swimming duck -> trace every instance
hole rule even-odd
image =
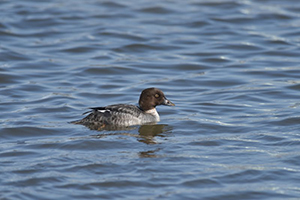
[[[81,124],[87,126],[96,126],[101,129],[107,127],[126,127],[136,125],[148,124],[155,123],[160,121],[160,117],[155,107],[159,105],[176,106],[172,102],[167,99],[164,94],[160,89],[154,88],[147,88],[142,91],[140,95],[139,102],[139,106],[126,104],[118,104],[110,105],[103,107],[92,107],[90,111],[83,114],[90,113],[86,117],[80,120],[70,122],[76,124]]]

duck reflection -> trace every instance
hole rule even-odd
[[[156,136],[163,137],[167,137],[164,135],[172,130],[172,129],[169,125],[163,124],[148,124],[146,125],[142,125],[138,127],[136,126],[124,128],[120,129],[121,128],[111,127],[107,127],[104,129],[100,127],[92,126],[87,126],[92,130],[99,130],[104,131],[102,130],[110,131],[112,131],[108,133],[104,133],[95,135],[92,135],[97,138],[101,138],[106,137],[112,135],[124,135],[133,137],[137,138],[138,141],[147,144],[157,144],[156,140],[155,139]],[[138,134],[133,133],[134,130],[138,130]],[[124,131],[131,131],[129,132],[122,132]]]
[[[170,126],[164,124],[161,124],[157,125],[144,125],[140,126],[138,131],[139,133],[139,137],[138,141],[148,144],[156,144],[155,137],[157,136],[161,137],[165,137],[164,133],[166,133],[170,131]]]
[[[155,158],[159,156],[155,154],[157,153],[155,152],[157,152],[162,149],[158,148],[154,150],[152,150],[139,152],[139,157],[142,158]]]

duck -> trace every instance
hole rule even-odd
[[[97,129],[103,129],[109,127],[128,127],[137,125],[150,124],[154,124],[160,121],[160,117],[155,107],[161,105],[172,106],[176,105],[169,100],[168,100],[164,94],[160,89],[152,87],[143,90],[140,95],[138,106],[129,104],[116,104],[110,105],[103,107],[93,107],[89,108],[90,110],[82,114],[89,114],[81,120],[73,121],[70,123],[84,125],[90,127],[97,127]]]

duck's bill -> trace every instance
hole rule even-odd
[[[167,99],[165,99],[163,105],[171,106],[175,106],[176,105]]]

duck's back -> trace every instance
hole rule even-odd
[[[104,107],[99,107],[91,108],[90,114],[81,120],[73,122],[79,124],[88,125],[109,126],[130,126],[140,124],[142,123],[143,116],[144,112],[138,107],[134,105],[120,104],[114,104],[116,105],[111,105]]]

